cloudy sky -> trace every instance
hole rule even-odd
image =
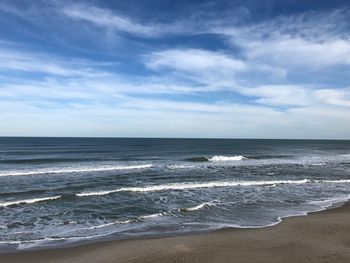
[[[0,0],[0,135],[13,136],[87,136],[261,138],[350,138],[350,1],[305,1],[279,0],[191,1],[143,0],[113,1]]]

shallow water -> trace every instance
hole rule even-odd
[[[178,234],[212,230],[227,227],[261,227],[274,224],[284,217],[322,209],[334,203],[347,200],[350,196],[350,141],[282,140],[150,139],[56,138],[0,138],[0,245],[4,249],[23,249],[65,245],[85,241],[93,241],[103,238],[116,239],[143,236]]]

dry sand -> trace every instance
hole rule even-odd
[[[0,262],[8,263],[31,262],[35,263],[44,262],[63,262],[67,263],[74,262],[150,262],[154,263],[161,262],[266,262],[291,262],[295,263],[300,262],[350,262],[350,204],[341,207],[311,214],[307,216],[288,218],[276,226],[259,229],[230,229],[203,234],[162,238],[155,238],[108,242],[68,248],[5,254],[0,254]]]

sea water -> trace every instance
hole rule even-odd
[[[350,199],[350,141],[300,140],[177,139],[93,138],[26,138],[2,137],[0,141],[0,250],[31,249],[69,245],[111,239],[121,239],[148,236],[176,235],[207,231],[230,227],[247,228],[266,227],[280,222],[281,218],[324,209],[333,204]]]

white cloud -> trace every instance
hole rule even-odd
[[[213,33],[227,37],[229,41],[235,48],[239,47],[245,58],[247,64],[252,64],[256,63],[289,70],[296,70],[300,69],[317,70],[327,67],[339,65],[350,65],[350,39],[347,33],[349,10],[340,9],[327,12],[314,12],[300,13],[295,15],[281,16],[269,20],[240,27],[234,26],[228,26],[214,27],[208,30]]]
[[[135,21],[129,17],[117,14],[107,9],[100,8],[98,7],[80,3],[75,4],[63,6],[62,11],[67,17],[78,20],[86,21],[97,26],[105,28],[108,30],[114,30],[128,33],[145,37],[152,37],[159,36],[166,33],[177,32],[177,25],[155,24],[151,24],[143,23]]]
[[[269,86],[260,86],[252,88],[241,88],[236,91],[243,95],[256,98],[256,102],[263,105],[282,106],[294,106],[297,108],[310,106],[337,110],[329,107],[350,107],[350,88],[319,88],[311,85],[307,86],[297,85],[271,85]]]
[[[350,88],[346,89],[324,89],[318,90],[314,92],[314,96],[321,102],[328,104],[337,106],[350,107]]]
[[[91,61],[87,61],[76,59],[70,59],[66,60],[60,57],[57,57],[50,55],[32,52],[21,51],[18,49],[0,48],[0,69],[3,71],[16,71],[31,72],[42,73],[67,77],[73,77],[82,76],[86,77],[90,76],[91,77],[99,75],[102,76],[108,76],[107,72],[103,72],[93,68],[99,65]]]
[[[253,88],[242,88],[238,91],[243,95],[249,96],[257,98],[257,102],[261,104],[269,105],[292,106],[310,105],[313,101],[310,95],[312,88],[309,87],[307,88],[294,85],[271,85],[269,86],[260,86]]]
[[[217,52],[200,49],[171,49],[155,52],[154,52],[146,57],[145,65],[149,68],[155,70],[160,70],[165,69],[175,73],[180,73],[180,76],[199,83],[207,85],[212,90],[220,89],[223,87],[231,87],[235,82],[236,75],[247,70],[247,67],[243,61],[235,58],[231,55],[221,52]]]
[[[246,69],[246,65],[240,59],[235,59],[231,56],[224,53],[215,52],[197,49],[173,49],[152,53],[149,57],[149,61],[146,62],[147,66],[153,69],[166,68],[170,68],[182,71],[195,72],[203,70],[206,71],[212,71],[219,68],[228,72],[233,73],[244,70]]]
[[[350,113],[349,109],[336,110],[325,107],[301,107],[282,112],[264,107],[227,103],[203,103],[177,102],[169,100],[146,99],[124,98],[122,105],[117,105],[97,103],[93,104],[75,104],[64,107],[53,107],[48,104],[43,108],[24,101],[20,102],[13,101],[9,102],[0,101],[0,123],[7,123],[1,126],[2,135],[25,135],[29,134],[59,136],[133,136],[188,137],[230,137],[247,138],[251,137],[268,138],[325,138],[337,138],[348,137],[347,132],[350,128]],[[51,127],[46,127],[49,122]],[[15,120],[21,120],[20,124]]]
[[[263,63],[268,63],[279,67],[283,66],[288,68],[297,66],[310,68],[311,70],[326,67],[338,65],[350,65],[350,41],[341,39],[330,40],[323,42],[319,42],[309,41],[299,37],[294,38],[288,37],[283,37],[275,39],[258,40],[256,41],[252,40],[244,44],[246,55],[249,60],[258,61],[263,61]]]

